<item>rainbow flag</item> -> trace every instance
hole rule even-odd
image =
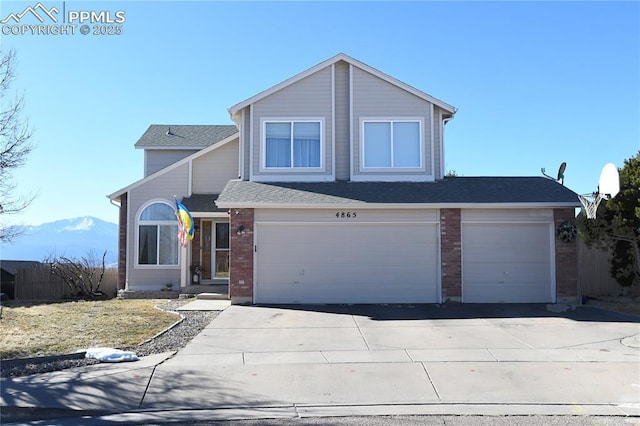
[[[178,222],[178,237],[181,247],[187,247],[189,241],[193,239],[195,230],[194,223],[192,216],[186,207],[175,199],[176,207],[176,215]]]

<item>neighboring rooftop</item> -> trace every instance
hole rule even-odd
[[[12,275],[15,275],[19,269],[26,269],[34,267],[41,264],[41,262],[37,261],[12,260],[0,260],[0,269],[3,270]]]
[[[293,204],[304,205],[330,205],[347,203],[360,204],[439,204],[443,205],[468,204],[511,204],[516,203],[561,206],[580,206],[577,196],[574,192],[555,181],[542,177],[448,177],[440,181],[432,182],[373,182],[281,183],[264,183],[236,180],[230,181],[218,198],[216,205],[228,208],[257,205],[268,206]]]
[[[173,148],[200,149],[217,143],[238,132],[236,125],[159,125],[155,124],[150,126],[135,144],[135,148],[154,149]]]

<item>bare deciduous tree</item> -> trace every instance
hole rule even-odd
[[[24,105],[24,96],[10,94],[10,87],[15,78],[16,55],[14,49],[3,53],[0,49],[0,220],[0,242],[10,242],[24,231],[20,226],[6,224],[5,215],[18,213],[23,210],[30,204],[34,197],[33,195],[21,196],[15,194],[16,184],[13,179],[13,171],[26,163],[29,154],[34,148],[32,141],[33,133],[26,119],[22,116]]]
[[[50,256],[43,261],[50,265],[52,274],[60,277],[69,288],[73,296],[93,298],[103,296],[100,289],[105,273],[105,260],[107,252],[106,249],[100,258],[95,252],[91,251],[86,255],[81,257]]]

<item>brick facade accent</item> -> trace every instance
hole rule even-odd
[[[230,214],[230,270],[229,295],[232,303],[253,303],[253,298],[254,232],[254,209],[231,209]],[[238,229],[243,226],[243,233],[238,235]]]
[[[440,209],[441,268],[442,302],[461,302],[462,284],[461,231],[461,209]]]
[[[120,198],[119,219],[118,249],[118,277],[117,290],[123,290],[126,286],[126,268],[127,254],[126,250],[127,234],[127,219],[128,203],[127,199],[128,193],[124,193]]]
[[[555,237],[555,254],[556,262],[555,266],[556,276],[556,303],[579,303],[578,279],[577,238],[570,242],[565,242]],[[575,215],[573,207],[563,209],[554,209],[554,230],[557,230],[562,223],[567,221],[575,225]]]

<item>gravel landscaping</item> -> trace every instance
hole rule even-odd
[[[179,314],[183,317],[181,322],[151,339],[135,347],[118,349],[134,351],[139,356],[145,356],[178,350],[182,348],[201,331],[218,315],[218,311],[183,311]],[[16,360],[3,360],[0,366],[0,377],[16,377],[43,373],[99,363],[96,359],[84,359],[84,353]],[[167,311],[174,311],[180,306],[192,300],[171,300],[157,307]]]

